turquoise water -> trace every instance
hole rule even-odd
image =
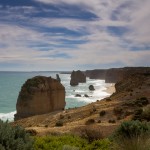
[[[26,80],[35,76],[39,75],[46,76],[50,76],[54,78],[56,78],[56,74],[59,72],[0,72],[0,119],[4,120],[9,119],[7,120],[12,120],[16,110],[16,104],[18,95],[22,85],[23,85]],[[109,95],[109,94],[104,91],[109,84],[106,84],[104,80],[92,80],[87,78],[87,83],[82,83],[75,87],[71,87],[69,83],[70,83],[70,74],[59,74],[59,75],[61,79],[61,83],[65,86],[66,94],[66,108],[70,108],[83,106],[87,104],[103,98]],[[88,87],[90,84],[94,85],[96,90],[92,92],[90,91],[89,91]],[[83,96],[81,97],[75,97],[76,94],[80,94]],[[84,94],[87,94],[91,97],[86,98],[85,99]]]

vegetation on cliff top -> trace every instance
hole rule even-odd
[[[73,135],[52,135],[40,137],[30,137],[24,129],[19,127],[13,127],[8,124],[8,122],[3,123],[5,122],[0,121],[0,150],[33,150],[31,149],[38,150],[95,150],[127,150],[150,150],[150,123],[146,122],[134,121],[123,122],[109,139],[108,138],[102,139],[98,139],[91,141],[88,140],[84,138]]]

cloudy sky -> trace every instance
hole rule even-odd
[[[67,70],[80,69],[84,70],[88,69],[105,68],[131,66],[150,66],[150,0],[0,0],[0,70],[22,71],[47,70]]]

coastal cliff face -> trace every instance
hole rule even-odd
[[[92,79],[101,79],[105,80],[106,83],[115,83],[124,79],[132,75],[132,74],[145,73],[150,72],[150,67],[127,67],[123,68],[114,68],[108,69],[104,70],[106,69],[94,70],[88,70],[85,72],[86,76]]]
[[[102,69],[98,70],[88,70],[85,72],[86,76],[90,78],[91,79],[105,79],[106,71],[108,70]]]
[[[65,106],[65,89],[61,83],[57,80],[50,77],[49,77],[38,76],[31,79],[28,79],[22,87],[18,97],[16,106],[17,112],[15,115],[15,120],[17,120],[31,116],[48,113],[54,111],[59,110],[63,110]]]
[[[85,83],[86,81],[86,77],[84,73],[79,70],[78,71],[74,71],[71,73],[71,77],[70,84],[71,86],[75,86],[79,84],[80,83]]]

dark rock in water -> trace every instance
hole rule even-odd
[[[58,74],[56,74],[56,78],[60,83],[61,81],[61,80]]]
[[[89,88],[90,91],[94,91],[95,89],[93,85],[90,85]]]
[[[79,84],[80,83],[86,83],[86,77],[84,73],[79,70],[78,71],[74,71],[71,73],[71,77],[70,84],[71,86],[75,86]]]
[[[81,97],[81,95],[80,94],[76,94],[75,97]]]
[[[15,120],[17,120],[28,117],[36,115],[43,114],[58,110],[63,110],[65,106],[65,89],[63,85],[58,81],[57,80],[50,77],[38,76],[31,79],[28,79],[22,87],[17,100],[16,108],[17,112],[15,115]]]
[[[84,96],[85,97],[89,97],[86,93]]]

